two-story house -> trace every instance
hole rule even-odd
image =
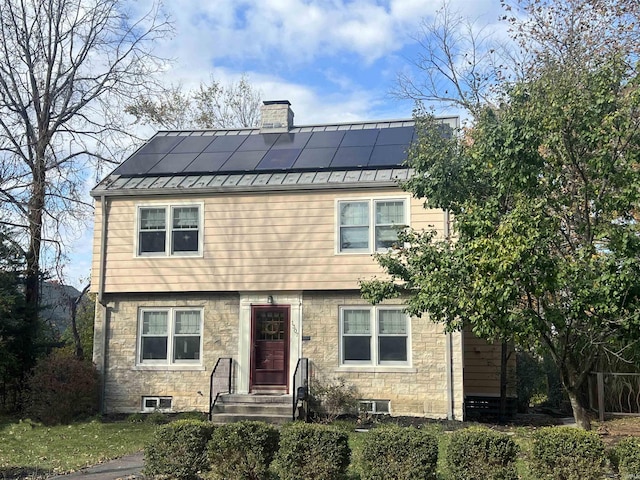
[[[293,373],[300,358],[309,358],[311,375],[319,379],[342,378],[378,411],[462,419],[466,396],[497,396],[499,389],[499,350],[464,333],[444,334],[442,327],[424,318],[408,318],[400,299],[373,306],[360,299],[359,280],[383,274],[372,255],[393,245],[399,226],[436,230],[446,236],[449,226],[446,212],[428,209],[398,187],[398,182],[407,179],[406,152],[415,137],[414,120],[295,126],[289,101],[264,102],[261,128],[214,130],[160,131],[92,190],[96,206],[92,285],[100,300],[96,317],[94,359],[103,377],[103,411],[108,412],[134,412],[157,408],[175,411],[208,410],[210,373],[219,358],[230,358],[232,392],[248,394],[291,394]],[[442,122],[455,126],[456,118],[443,118]]]

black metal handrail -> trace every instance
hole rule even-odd
[[[209,420],[211,420],[215,405],[220,395],[224,393],[231,393],[232,361],[232,357],[219,357],[212,371],[210,378],[210,393],[209,391],[210,404],[208,416]]]
[[[293,399],[292,420],[300,420],[307,421],[308,413],[309,382],[309,370],[308,368],[309,362],[307,358],[299,358],[296,367],[293,377]]]

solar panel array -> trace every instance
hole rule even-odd
[[[113,173],[122,177],[219,174],[305,171],[322,169],[335,170],[378,168],[394,168],[402,165],[406,159],[406,153],[414,137],[414,126],[391,126],[372,128],[365,127],[357,130],[305,131],[298,129],[288,133],[257,133],[251,130],[226,132],[222,131],[198,135],[183,134],[156,136],[119,166]]]

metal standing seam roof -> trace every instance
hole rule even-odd
[[[415,138],[415,122],[411,120],[318,125],[293,127],[286,133],[261,132],[260,128],[212,130],[160,131],[128,158],[92,190],[92,196],[146,195],[242,191],[343,188],[396,185],[398,181],[408,179],[412,172],[405,164],[408,149]],[[457,118],[442,118],[443,122],[453,127],[457,126]]]

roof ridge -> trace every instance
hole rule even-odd
[[[413,126],[416,120],[412,118],[405,118],[403,119],[371,120],[366,120],[350,122],[335,122],[311,124],[299,125],[294,125],[290,130],[291,133],[296,133],[302,129],[323,129],[325,132],[327,127],[339,127],[372,125],[372,128],[381,128],[376,125],[393,126]],[[237,132],[250,133],[254,131],[260,133],[260,127],[235,127],[233,128],[200,128],[186,129],[161,129],[156,132],[154,136],[167,136],[167,134],[188,134],[210,132]]]

